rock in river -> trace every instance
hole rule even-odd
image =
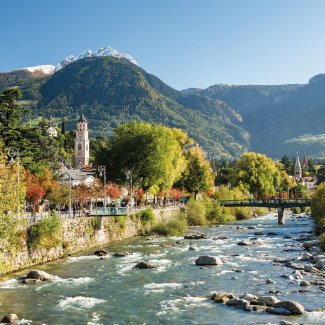
[[[144,269],[148,269],[157,268],[157,266],[155,265],[153,265],[147,262],[142,262],[138,263],[136,266],[135,264],[135,268]]]
[[[311,283],[305,280],[303,280],[300,282],[300,286],[311,286]]]
[[[116,257],[124,257],[130,255],[128,252],[117,252],[113,255]]]
[[[34,271],[30,271],[26,276],[22,278],[23,281],[30,280],[28,279],[43,281],[47,281],[53,279],[53,276],[49,274],[44,271],[38,270],[32,270]],[[25,282],[27,283],[29,281]],[[31,283],[30,281],[29,283]]]
[[[105,256],[109,253],[108,252],[102,249],[100,250],[98,250],[94,252],[94,255],[99,256]]]
[[[222,260],[218,257],[216,256],[201,256],[195,261],[196,263],[196,265],[219,265],[223,264]]]
[[[266,304],[266,306],[271,307],[275,306],[279,301],[280,303],[280,300],[274,296],[259,296],[257,300],[258,302],[262,302]]]
[[[304,312],[304,307],[300,304],[294,301],[283,301],[276,303],[274,307],[277,308],[283,308],[289,311],[293,314],[303,314]]]
[[[246,240],[245,240],[238,242],[237,245],[244,246],[249,246],[253,245],[253,242]]]
[[[191,239],[195,240],[202,239],[207,239],[207,236],[205,234],[201,233],[202,234],[189,234],[184,236],[184,239]]]

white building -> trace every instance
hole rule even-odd
[[[53,137],[56,138],[57,136],[57,131],[54,127],[50,126],[47,130],[47,133],[49,137]]]

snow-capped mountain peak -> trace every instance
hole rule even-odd
[[[136,65],[138,65],[137,61],[131,56],[130,55],[121,53],[111,47],[107,46],[109,47],[104,47],[99,49],[96,51],[91,50],[87,50],[78,55],[79,56],[70,55],[60,62],[56,67],[56,71],[57,71],[69,64],[77,60],[89,57],[95,57],[110,56],[118,58],[122,58],[126,59],[132,63]]]
[[[35,73],[40,72],[46,75],[49,75],[55,72],[56,67],[53,65],[40,65],[32,67],[27,67],[19,69],[20,70],[28,70],[30,72]]]
[[[80,59],[91,57],[103,57],[108,56],[125,59],[136,65],[138,65],[137,61],[131,56],[127,54],[121,53],[109,46],[101,48],[96,51],[91,50],[87,50],[83,52],[77,56],[71,55],[68,56],[55,66],[51,65],[41,65],[33,67],[29,67],[18,69],[21,70],[27,70],[33,73],[41,72],[46,75],[49,75],[63,68],[73,62]]]

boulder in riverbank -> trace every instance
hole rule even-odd
[[[98,250],[94,252],[94,255],[99,256],[104,256],[108,255],[108,252],[102,249],[100,250]]]
[[[209,265],[222,265],[223,263],[221,259],[219,257],[215,256],[199,256],[201,257],[197,258],[195,262],[197,266],[198,265],[202,266]]]
[[[37,281],[49,281],[53,279],[53,276],[44,271],[38,270],[33,270],[29,272],[28,272],[26,276],[22,278],[23,283],[35,283]],[[34,282],[33,281],[34,279],[36,281]],[[28,281],[28,280],[32,280],[32,281]]]
[[[12,324],[16,323],[19,320],[17,315],[15,314],[9,314],[5,316],[4,316],[1,321],[1,323]]]

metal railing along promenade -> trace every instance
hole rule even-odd
[[[311,200],[309,199],[274,199],[260,200],[249,199],[245,200],[222,200],[220,201],[220,205],[226,207],[259,207],[276,208],[280,207],[285,208],[302,207],[306,207],[311,205]]]

